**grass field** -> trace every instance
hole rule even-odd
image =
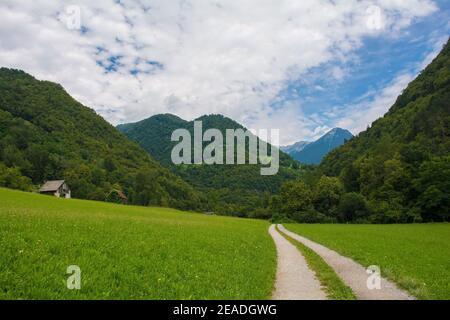
[[[285,224],[286,228],[301,235],[335,250],[343,255],[351,257],[365,266],[374,265],[380,266],[382,275],[392,279],[419,299],[450,299],[450,224],[385,225],[313,225]]]
[[[267,231],[269,224],[263,221],[247,220],[187,213],[169,209],[124,206],[88,201],[58,199],[51,197],[0,189],[0,299],[28,298],[33,299],[232,299],[260,299],[269,298],[273,287],[276,265],[276,253],[274,244]],[[70,265],[78,265],[81,269],[81,290],[69,290],[66,286],[66,268]]]

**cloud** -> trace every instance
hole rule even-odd
[[[396,99],[406,87],[414,78],[414,75],[410,73],[405,73],[397,76],[390,84],[379,91],[373,93],[368,97],[355,105],[346,106],[342,115],[336,124],[337,127],[348,128],[352,133],[357,134],[367,128],[371,123],[385,114],[394,103]]]
[[[431,0],[378,1],[358,0],[335,1],[297,0],[198,1],[132,0],[77,1],[80,11],[81,29],[71,29],[68,20],[74,18],[65,1],[43,0],[36,1],[16,0],[3,0],[0,4],[0,65],[23,69],[39,78],[61,83],[76,99],[94,108],[113,124],[138,120],[157,113],[171,112],[188,119],[210,113],[222,113],[255,128],[266,126],[285,129],[281,143],[291,141],[296,137],[315,137],[318,131],[328,128],[315,119],[305,117],[299,104],[288,100],[274,110],[273,103],[293,79],[297,79],[313,68],[335,60],[344,60],[360,47],[364,37],[392,35],[409,25],[414,19],[428,15],[437,9]],[[341,81],[345,78],[346,70],[336,67],[330,71],[333,77]]]
[[[340,108],[339,120],[336,121],[335,126],[347,128],[355,134],[357,134],[366,129],[371,123],[385,114],[395,102],[397,98],[403,91],[411,81],[417,77],[420,71],[424,69],[438,54],[442,49],[448,38],[442,36],[435,39],[431,39],[432,43],[432,50],[422,61],[418,63],[410,70],[405,70],[401,72],[388,84],[379,90],[373,90],[368,92],[358,99],[357,103]]]

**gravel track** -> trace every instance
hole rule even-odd
[[[276,229],[274,224],[269,228],[269,232],[275,243],[277,250],[277,270],[275,288],[272,299],[277,300],[326,300],[326,294],[322,289],[319,281],[316,277],[314,272],[308,267],[305,259],[295,246],[286,240]]]
[[[325,260],[328,265],[334,269],[338,276],[342,279],[345,284],[351,288],[358,299],[363,300],[412,300],[416,299],[405,291],[398,288],[395,283],[394,283],[381,277],[381,284],[380,289],[369,289],[367,283],[369,275],[364,267],[350,258],[345,257],[330,249],[297,234],[289,231],[281,225],[277,225],[279,230],[292,238],[300,242],[314,251]]]

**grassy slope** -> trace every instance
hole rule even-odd
[[[351,257],[365,266],[374,265],[379,265],[383,275],[391,279],[420,299],[450,299],[450,224],[380,225],[311,225],[285,224],[288,229],[337,251],[343,255]]]
[[[112,298],[141,299],[252,299],[269,298],[272,289],[276,266],[276,254],[274,245],[267,232],[268,222],[184,213],[171,209],[122,206],[97,202],[59,199],[0,188],[0,298],[65,299],[91,298],[98,299]],[[80,291],[66,289],[66,267],[73,264],[81,266],[82,286]]]
[[[343,282],[331,267],[317,254],[315,252],[298,241],[279,231],[281,235],[294,245],[297,247],[297,248],[305,258],[310,269],[314,271],[321,284],[324,288],[329,300],[355,300],[356,298],[351,289],[343,283]]]

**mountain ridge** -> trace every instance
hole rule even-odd
[[[189,209],[200,208],[200,195],[191,186],[159,164],[137,144],[128,139],[92,109],[83,105],[70,96],[61,85],[52,82],[39,80],[21,70],[0,68],[0,185],[17,189],[32,190],[33,186],[40,184],[47,180],[63,179],[67,181],[75,198],[105,201],[112,190],[120,190],[127,194],[130,204],[149,205],[160,205]]]
[[[282,146],[279,148],[283,151],[289,154],[290,154],[293,152],[299,152],[305,148],[309,143],[312,143],[309,141],[299,141],[295,143],[290,145]]]
[[[230,118],[220,114],[214,114],[202,115],[191,121],[185,120],[175,115],[168,113],[163,114],[157,114],[136,122],[120,124],[116,126],[117,129],[135,141],[139,143],[154,157],[160,161],[168,165],[171,163],[170,157],[168,151],[169,148],[164,148],[166,154],[162,155],[160,149],[156,149],[154,143],[148,143],[144,137],[149,134],[153,135],[156,134],[164,139],[173,146],[178,142],[170,142],[172,132],[177,129],[186,129],[192,132],[194,121],[202,121],[203,127],[203,131],[210,129],[219,129],[225,138],[225,129],[239,129],[248,130],[243,125]],[[284,152],[280,149],[280,161],[290,166],[294,162],[288,154]],[[270,143],[267,148],[270,149]]]
[[[330,152],[352,138],[353,138],[353,134],[348,130],[340,128],[334,128],[315,141],[310,142],[304,141],[300,141],[292,145],[281,147],[282,150],[287,152],[290,156],[301,163],[310,164],[319,164],[324,157]]]
[[[138,143],[151,155],[167,168],[201,191],[209,195],[209,198],[218,203],[221,211],[240,216],[244,212],[251,212],[260,207],[265,193],[272,194],[278,192],[282,184],[286,181],[296,179],[300,176],[299,164],[284,152],[280,151],[280,171],[274,176],[261,176],[260,169],[262,164],[226,165],[208,165],[204,164],[198,165],[174,165],[171,160],[171,150],[179,142],[171,142],[171,133],[177,129],[187,129],[193,137],[193,130],[194,120],[202,121],[203,132],[209,129],[219,129],[225,138],[225,129],[247,129],[232,119],[219,114],[203,115],[191,121],[184,120],[169,114],[159,114],[131,124],[123,124],[116,127],[129,138]],[[246,159],[248,159],[248,148],[246,148]],[[204,142],[204,146],[210,143]]]

